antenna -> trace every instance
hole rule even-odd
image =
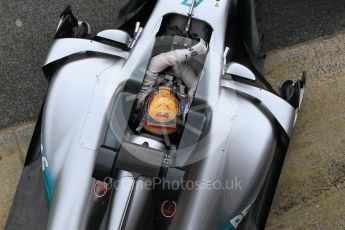
[[[191,24],[191,22],[192,18],[196,2],[196,0],[192,0],[192,2],[189,10],[188,17],[189,17],[188,22],[185,28],[185,33],[187,36],[190,30]]]

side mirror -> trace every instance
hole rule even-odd
[[[130,36],[129,36],[127,32],[120,30],[112,29],[108,29],[110,30],[105,30],[98,33],[97,36],[98,37],[102,38],[119,43],[127,46],[128,47],[129,47],[132,40]]]
[[[256,79],[255,75],[254,74],[250,69],[243,65],[235,62],[232,62],[226,67],[225,72],[227,74],[236,75],[236,76],[249,80],[255,81]]]

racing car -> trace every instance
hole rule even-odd
[[[47,209],[34,210],[39,217],[34,222],[44,221],[40,228],[58,230],[65,229],[156,230],[264,229],[281,170],[301,104],[306,84],[306,76],[303,72],[301,80],[282,82],[278,93],[265,78],[263,74],[264,58],[261,37],[257,28],[255,12],[256,0],[124,0],[118,18],[118,25],[92,35],[90,25],[74,16],[69,6],[63,11],[49,52],[42,69],[49,82],[49,86],[28,152],[22,179],[29,168],[39,168],[42,174],[38,189],[44,190]],[[20,218],[23,227],[29,218],[30,206],[19,205],[21,194],[28,190],[21,179],[6,228],[15,229]],[[30,200],[34,202],[40,199],[34,194]]]

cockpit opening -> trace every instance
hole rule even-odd
[[[178,141],[179,137],[183,131],[186,120],[193,101],[207,54],[210,40],[213,31],[209,24],[203,21],[196,19],[191,20],[188,32],[184,29],[189,21],[189,17],[177,14],[167,14],[163,19],[160,30],[157,34],[155,43],[142,85],[136,99],[132,112],[129,126],[134,134],[139,135],[139,134],[152,135],[158,138],[166,138],[168,135],[172,142]]]

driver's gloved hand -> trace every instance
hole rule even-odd
[[[201,38],[199,38],[200,40],[201,41],[189,49],[191,53],[192,56],[203,55],[201,54],[206,54],[208,50],[208,46],[206,42]]]

